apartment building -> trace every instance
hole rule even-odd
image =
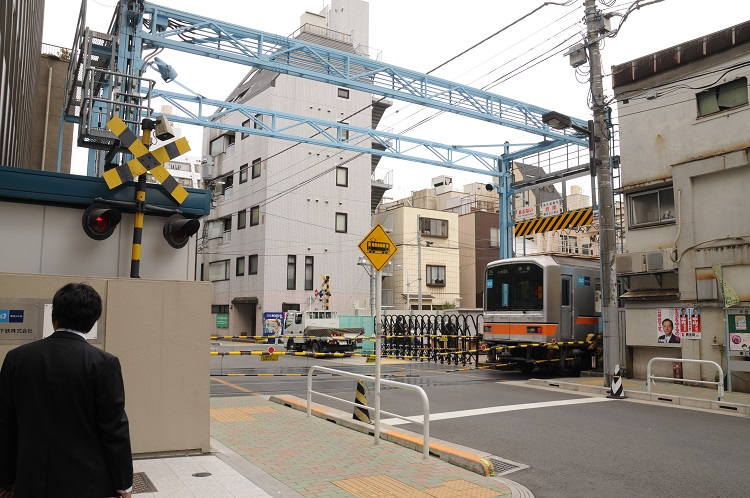
[[[616,268],[626,287],[622,297],[627,325],[628,370],[640,378],[645,375],[647,362],[655,357],[713,361],[732,372],[727,378],[732,389],[748,392],[750,365],[750,335],[747,328],[750,300],[750,201],[746,188],[750,183],[750,109],[748,105],[748,79],[750,75],[750,21],[612,67],[612,78],[621,129],[622,192],[625,196],[628,253],[617,255]],[[717,374],[715,367],[684,364],[683,377],[714,381]],[[680,342],[665,340],[665,330],[673,327]],[[673,376],[672,365],[661,363],[662,375]]]
[[[330,278],[329,308],[342,310],[370,300],[369,276],[357,264],[361,255],[357,245],[372,227],[372,211],[390,185],[374,173],[379,157],[254,135],[213,129],[204,131],[204,151],[208,151],[210,165],[203,174],[214,194],[211,214],[205,222],[199,250],[199,274],[214,283],[213,313],[220,317],[217,332],[241,335],[261,335],[263,314],[321,307],[325,304],[314,296],[326,275]],[[375,127],[390,101],[375,98],[370,94],[262,70],[252,70],[227,99],[236,103],[334,122],[344,122],[361,127]],[[302,15],[300,28],[292,36],[303,40],[362,55],[368,55],[368,3],[360,0],[335,0],[318,14],[307,12]],[[247,115],[235,112],[220,117],[223,122],[237,126],[259,128]],[[312,137],[317,132],[311,128],[299,131]]]

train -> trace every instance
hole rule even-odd
[[[599,259],[581,256],[550,254],[502,259],[490,263],[486,266],[482,337],[482,348],[486,354],[485,367],[510,370],[517,369],[527,374],[540,369],[559,374],[599,368],[601,363],[600,302],[601,276]]]

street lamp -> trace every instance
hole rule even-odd
[[[609,143],[604,138],[605,119],[601,108],[597,107],[594,112],[594,120],[589,120],[587,129],[574,124],[570,117],[554,111],[548,112],[542,115],[543,123],[555,129],[563,129],[570,128],[587,136],[589,141],[590,167],[593,183],[594,177],[598,177],[598,191],[600,250],[600,263],[602,279],[602,323],[604,359],[603,369],[605,386],[610,388],[612,376],[616,366],[620,364],[620,347],[617,302],[617,278],[615,265],[614,202],[609,160]],[[592,184],[592,196],[594,191]]]

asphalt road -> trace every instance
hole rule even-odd
[[[529,377],[518,373],[506,373],[419,362],[386,362],[381,367],[386,378],[418,385],[428,394],[431,415],[430,436],[480,450],[529,467],[510,473],[507,477],[529,488],[537,498],[665,496],[750,497],[747,453],[750,446],[750,418],[712,413],[626,399],[621,400],[582,396],[561,391],[528,387],[523,381]],[[375,364],[365,364],[364,358],[335,359],[331,360],[283,357],[277,362],[261,362],[257,357],[224,357],[223,370],[251,375],[246,377],[220,377],[231,384],[212,382],[211,393],[215,396],[252,393],[306,395],[307,377],[287,377],[278,374],[304,373],[314,364],[365,374],[374,374]],[[381,395],[381,409],[402,415],[420,415],[422,410],[418,395],[404,390],[384,388]],[[315,375],[312,389],[353,401],[355,390],[354,379]],[[421,425],[409,422],[401,427],[421,433]],[[348,411],[352,407],[325,400],[318,401]],[[216,358],[212,356],[212,374],[217,374]],[[277,374],[272,377],[257,377],[256,373]],[[261,363],[276,363],[272,367]]]

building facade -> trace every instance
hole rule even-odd
[[[734,390],[748,391],[750,357],[741,355],[744,343],[750,349],[750,336],[746,333],[750,292],[750,220],[746,214],[750,208],[747,187],[750,183],[750,109],[747,104],[750,52],[750,23],[744,23],[613,67],[613,86],[617,100],[621,134],[622,188],[626,201],[628,253],[617,255],[617,272],[625,283],[623,298],[628,332],[626,342],[629,366],[635,376],[644,377],[647,363],[654,356],[713,361],[732,371],[729,381]],[[685,363],[683,375],[687,378],[715,381],[716,368]],[[669,328],[673,328],[680,341],[664,341]],[[673,376],[672,364],[661,364],[662,375]]]
[[[0,165],[12,167],[28,167],[32,163],[33,145],[30,139],[33,135],[35,120],[35,103],[39,71],[39,57],[41,52],[44,14],[44,0],[4,0],[0,5]]]
[[[261,335],[263,314],[324,307],[326,303],[315,297],[315,290],[321,290],[324,276],[328,276],[331,295],[326,305],[331,309],[350,309],[357,303],[370,303],[370,288],[368,276],[357,264],[361,255],[357,245],[372,227],[372,211],[389,185],[375,179],[374,171],[379,158],[341,150],[241,133],[212,129],[204,132],[204,151],[208,151],[210,165],[204,172],[207,187],[213,190],[212,212],[204,224],[199,259],[203,277],[214,283],[214,313],[228,315],[227,328],[216,332],[240,335]],[[389,103],[362,92],[261,70],[252,70],[227,99],[237,103],[335,122],[344,122],[361,127],[375,127]],[[350,52],[367,53],[368,4],[359,0],[336,0],[319,14],[305,13],[301,19],[302,27],[292,36]],[[263,127],[244,114],[232,113],[220,118],[226,123],[241,126]],[[312,137],[317,131],[311,128],[298,131]]]

